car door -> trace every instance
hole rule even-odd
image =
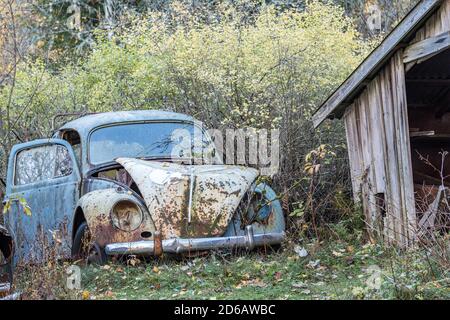
[[[74,153],[71,147],[66,141],[58,139],[45,139],[25,143],[14,146],[11,152],[9,162],[5,203],[8,209],[4,217],[5,222],[12,234],[15,242],[15,252],[14,259],[15,263],[20,262],[40,261],[54,256],[61,257],[69,257],[71,240],[72,218],[79,195],[80,173]]]

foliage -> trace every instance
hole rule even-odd
[[[155,11],[160,12],[167,16],[176,15],[177,11],[173,9],[180,3],[186,8],[186,12],[198,15],[203,24],[220,19],[215,13],[220,5],[232,5],[241,13],[245,13],[245,21],[253,21],[267,5],[274,6],[278,11],[303,10],[308,4],[308,0],[224,0],[220,1],[202,0],[158,0],[154,1],[140,0],[76,0],[32,0],[27,11],[32,12],[28,30],[30,37],[29,41],[33,42],[39,50],[46,49],[52,51],[51,56],[57,56],[59,60],[65,61],[68,56],[82,55],[89,52],[95,42],[95,30],[99,28],[105,30],[109,30],[120,26],[119,19],[131,12],[138,15],[145,15],[147,11]],[[353,18],[358,29],[365,38],[389,31],[406,13],[418,0],[321,0],[321,3],[338,5],[344,8],[346,15]],[[369,9],[373,5],[377,5],[383,12],[381,30],[371,30],[367,24]],[[72,24],[75,19],[79,19],[77,27]]]
[[[13,132],[23,140],[27,140],[51,134],[51,118],[58,112],[97,112],[113,110],[150,109],[168,109],[190,114],[205,122],[208,127],[221,129],[253,127],[259,129],[281,128],[281,168],[279,174],[273,177],[273,182],[286,201],[286,210],[292,210],[291,203],[304,201],[310,192],[309,183],[304,177],[305,154],[319,145],[326,144],[336,154],[334,163],[326,162],[315,179],[317,186],[314,197],[325,199],[322,195],[331,186],[339,185],[348,190],[346,160],[342,125],[325,125],[317,134],[312,128],[310,121],[311,114],[324,98],[342,81],[367,53],[370,44],[361,42],[353,24],[340,8],[311,0],[303,11],[279,9],[267,5],[250,19],[240,8],[223,2],[215,8],[214,18],[206,21],[204,12],[193,13],[181,2],[174,2],[168,12],[151,11],[145,16],[130,14],[123,17],[112,38],[108,31],[97,30],[96,40],[91,54],[56,70],[41,59],[29,60],[21,63],[17,70],[14,89],[9,109],[11,116],[9,135]],[[11,91],[8,85],[0,89],[0,105],[7,105]],[[313,207],[315,211],[330,209],[332,202],[328,200]]]
[[[341,0],[331,1],[205,1],[78,1],[82,9],[81,29],[69,29],[66,23],[71,0],[34,1],[31,15],[18,15],[21,33],[33,35],[20,42],[31,44],[30,55],[20,47],[10,51],[12,28],[10,23],[0,23],[0,50],[11,52],[3,60],[0,82],[1,149],[0,175],[4,177],[10,144],[52,134],[52,116],[61,112],[100,112],[113,110],[166,109],[190,114],[205,122],[208,127],[221,129],[253,127],[259,129],[281,128],[281,167],[277,175],[267,178],[279,193],[288,214],[289,238],[286,251],[268,256],[260,253],[247,256],[218,254],[179,263],[165,259],[144,263],[135,258],[128,261],[131,267],[116,262],[100,268],[91,266],[83,269],[83,289],[69,292],[65,286],[67,263],[59,263],[55,249],[45,250],[49,263],[18,269],[18,288],[23,289],[26,298],[198,298],[363,299],[384,298],[417,299],[449,297],[448,250],[448,236],[434,248],[429,246],[405,253],[373,244],[364,245],[362,211],[351,200],[346,148],[342,123],[327,122],[318,130],[313,130],[310,119],[313,111],[345,78],[365,56],[378,39],[369,40],[363,16],[366,2]],[[390,7],[383,30],[388,30],[415,1],[380,1],[383,8]],[[367,284],[374,266],[382,269],[382,280],[380,288],[372,288]],[[105,3],[115,4],[114,14],[106,20]],[[27,204],[19,199],[26,214],[30,214]],[[303,247],[298,250],[291,248],[300,243]],[[10,209],[10,202],[6,202],[5,213]],[[356,20],[347,16],[357,14]]]
[[[23,213],[28,216],[30,216],[32,215],[32,211],[25,198],[19,197],[17,198],[11,198],[6,201],[3,207],[3,212],[2,210],[3,215],[7,214],[11,209],[11,205],[14,204],[12,203],[17,201],[18,205],[19,203],[19,208],[22,208]]]

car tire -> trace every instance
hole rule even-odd
[[[83,260],[86,264],[103,265],[107,262],[107,257],[104,249],[95,242],[91,242],[88,225],[85,221],[79,225],[75,234],[72,246],[72,259],[77,260]]]

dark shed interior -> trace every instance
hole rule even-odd
[[[416,198],[416,207],[418,212],[428,212],[431,203],[435,201],[438,196],[440,186],[450,187],[450,154],[446,156],[446,152],[450,152],[450,49],[414,66],[406,75],[406,85],[411,145],[412,167]]]
[[[423,197],[429,196],[431,200],[436,196],[439,186],[444,185],[450,188],[450,154],[445,157],[444,151],[450,152],[450,49],[448,49],[421,63],[415,65],[406,75],[408,109],[411,144],[411,149],[413,173],[416,194]]]

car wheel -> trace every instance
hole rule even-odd
[[[81,260],[88,264],[103,265],[107,262],[107,258],[104,249],[100,246],[94,241],[92,241],[87,223],[83,221],[78,228],[75,234],[72,247],[72,258],[75,260]]]

